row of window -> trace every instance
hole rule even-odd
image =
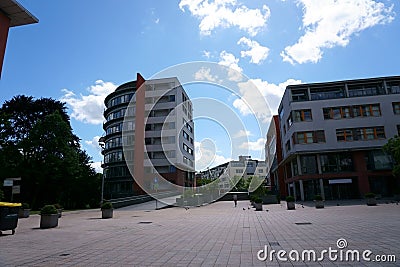
[[[190,137],[189,134],[187,134],[183,129],[182,133],[183,131],[183,137],[192,144],[194,143],[193,138]]]
[[[366,140],[370,140],[385,139],[385,133],[383,125],[378,127],[371,127],[357,128],[337,129],[336,132],[337,141],[351,141]]]
[[[126,121],[125,123],[121,122],[121,123],[110,125],[112,126],[107,127],[106,132],[107,135],[120,132],[124,130],[125,131],[133,131],[135,128],[135,122],[133,121]]]
[[[329,153],[317,155],[303,155],[298,158],[293,159],[286,168],[288,178],[299,175],[301,171],[301,175],[312,174],[319,174],[317,157],[319,157],[319,166],[321,170],[321,173],[326,173],[347,172],[354,171],[354,162],[351,153],[342,152],[340,153]],[[385,170],[393,168],[393,162],[392,158],[381,150],[372,150],[365,153],[365,160],[367,163],[367,170]],[[300,166],[297,164],[300,163]]]
[[[193,133],[193,129],[191,125],[183,118],[183,125],[192,133]]]
[[[301,88],[291,89],[291,98],[293,102],[298,102],[302,101],[315,100],[334,99],[348,97],[355,97],[368,96],[381,95],[386,94],[385,88],[383,82],[370,82],[372,83],[354,84],[347,84],[347,91],[345,88],[345,84],[328,86],[320,87],[313,87],[309,88],[305,87]],[[386,83],[387,92],[390,94],[400,94],[400,81],[392,81]]]
[[[183,157],[183,163],[192,167],[194,166],[194,165],[193,161],[188,158],[184,156]]]
[[[336,135],[337,141],[363,141],[384,139],[386,138],[385,131],[383,126],[377,126],[375,127],[368,127],[352,128],[336,129]],[[323,130],[319,130],[315,131],[294,132],[292,135],[292,140],[293,144],[303,144],[322,143],[326,143],[325,134]],[[285,148],[286,152],[291,151],[290,140],[285,143]],[[397,127],[400,135],[400,124]]]
[[[188,146],[184,143],[183,144],[183,149],[191,155],[193,155],[193,149]]]
[[[109,108],[116,105],[123,103],[127,103],[130,102],[134,94],[132,93],[128,94],[127,94],[120,96],[118,96],[113,98],[108,101],[107,106]]]
[[[127,166],[119,166],[117,167],[109,167],[104,170],[104,174],[105,178],[119,177],[130,176],[130,172]]]
[[[123,152],[122,151],[119,151],[115,152],[109,153],[105,155],[104,160],[105,163],[118,162],[122,161],[124,159],[123,154]]]
[[[329,107],[323,108],[323,115],[325,120],[334,119],[340,119],[362,117],[378,117],[382,115],[380,105],[381,104],[375,103],[373,104],[356,105],[348,106],[343,106]],[[299,110],[292,110],[287,120],[287,125],[289,129],[294,122],[313,121],[312,113],[311,109],[301,109]],[[400,115],[400,102],[393,102],[392,105],[394,114]],[[286,134],[286,126],[284,123],[284,131]]]
[[[369,104],[365,105],[361,105],[347,106],[335,107],[323,108],[324,120],[330,119],[341,119],[345,118],[364,117],[376,117],[381,116],[380,104]]]

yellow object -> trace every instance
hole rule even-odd
[[[19,207],[23,205],[20,203],[14,203],[4,202],[0,202],[0,207]]]

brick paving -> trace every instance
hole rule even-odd
[[[257,212],[248,208],[248,201],[239,201],[237,209],[231,202],[219,202],[197,208],[173,208],[154,210],[154,203],[145,204],[114,210],[114,219],[101,219],[101,211],[95,210],[64,212],[57,228],[49,229],[39,229],[39,215],[32,215],[28,218],[19,220],[15,236],[6,230],[0,238],[0,266],[400,266],[400,205],[382,203],[374,207],[366,206],[362,201],[342,202],[337,207],[336,202],[327,202],[325,209],[315,209],[312,203],[297,204],[294,211],[286,210],[285,204],[263,205],[264,211]],[[375,254],[394,254],[398,263],[356,262],[329,261],[327,257],[323,262],[295,261],[278,261],[275,253],[273,261],[259,261],[256,253],[266,246],[268,250],[285,250],[288,254],[292,249],[321,251],[330,247],[337,250],[336,241],[340,238],[345,238],[349,246],[345,249],[371,250]]]

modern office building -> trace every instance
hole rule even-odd
[[[315,194],[320,194],[326,199],[342,199],[363,197],[365,193],[372,192],[384,196],[390,196],[394,188],[399,186],[399,180],[392,176],[392,164],[391,157],[385,154],[382,150],[383,145],[387,143],[388,139],[400,133],[400,76],[294,85],[287,86],[279,107],[279,128],[283,157],[278,166],[284,169],[283,179],[287,187],[288,193],[302,200],[311,200]]]
[[[235,161],[231,161],[217,166],[204,171],[200,172],[202,179],[209,179],[214,180],[220,178],[219,187],[221,193],[228,192],[230,191],[232,186],[231,181],[237,181],[236,177],[242,177],[245,179],[252,177],[256,177],[266,179],[267,171],[267,166],[265,162],[253,159],[249,156],[239,156],[239,160]],[[266,186],[270,186],[270,182],[266,180],[264,184]]]
[[[38,22],[38,19],[34,16],[27,10],[15,0],[1,0],[0,3],[0,77],[2,72],[2,67],[5,53],[8,36],[9,28],[19,26],[36,23]]]
[[[121,85],[112,93],[106,97],[105,102],[106,109],[103,114],[106,120],[104,124],[105,135],[99,140],[104,144],[103,152],[104,156],[104,198],[115,198],[143,194],[149,190],[154,190],[158,191],[167,190],[161,181],[165,180],[176,185],[191,187],[195,185],[194,172],[194,127],[192,119],[192,105],[186,93],[177,78],[156,79],[146,81],[139,73],[136,80]]]

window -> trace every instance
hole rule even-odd
[[[357,84],[352,85],[348,85],[348,89],[349,97],[356,97],[367,96],[380,95],[385,93],[382,81],[378,83],[362,84],[357,85]]]
[[[358,117],[374,117],[381,116],[380,104],[367,104],[365,105],[345,106],[337,107],[333,107],[323,108],[324,120],[330,119],[338,119]]]
[[[312,116],[311,109],[306,109],[302,110],[293,110],[291,116],[292,114],[293,120],[293,122],[310,121],[312,121]]]
[[[331,153],[327,154],[324,154],[320,155],[321,168],[323,173],[332,172],[341,172],[352,171],[353,169],[353,163],[351,155],[347,153]]]
[[[297,132],[292,135],[293,143],[296,144],[304,144],[317,143],[321,143],[325,142],[325,135],[323,130],[318,130],[320,131],[304,132]]]
[[[334,87],[329,87],[315,88],[311,88],[310,91],[311,96],[311,100],[320,100],[329,99],[344,98],[344,87],[342,86],[338,86]]]
[[[394,114],[399,115],[400,115],[400,102],[394,102],[392,103],[393,109]]]
[[[367,164],[367,168],[370,170],[390,170],[393,168],[393,164],[392,159],[390,155],[388,155],[381,150],[374,150],[368,152],[366,158]]]
[[[293,176],[295,176],[299,174],[298,169],[297,158],[295,158],[292,162],[293,172]]]
[[[184,131],[183,132],[183,137],[187,140],[189,141],[190,139],[189,135]]]
[[[264,170],[262,169],[258,169],[258,173],[264,173]]]
[[[304,101],[308,101],[308,92],[307,88],[304,88],[300,89],[292,89],[291,91],[292,97],[292,101],[295,102]]]
[[[314,174],[318,172],[317,165],[316,156],[312,155],[313,156],[301,156],[300,158],[300,162],[301,166],[302,174]]]
[[[242,174],[243,173],[243,169],[236,169],[235,173],[236,172],[238,174]]]
[[[336,131],[337,141],[349,141],[368,140],[386,139],[384,128],[383,126],[378,126],[376,127],[361,128],[357,128],[337,129]]]
[[[387,87],[389,94],[400,94],[400,81],[390,81],[392,82],[387,82]]]

